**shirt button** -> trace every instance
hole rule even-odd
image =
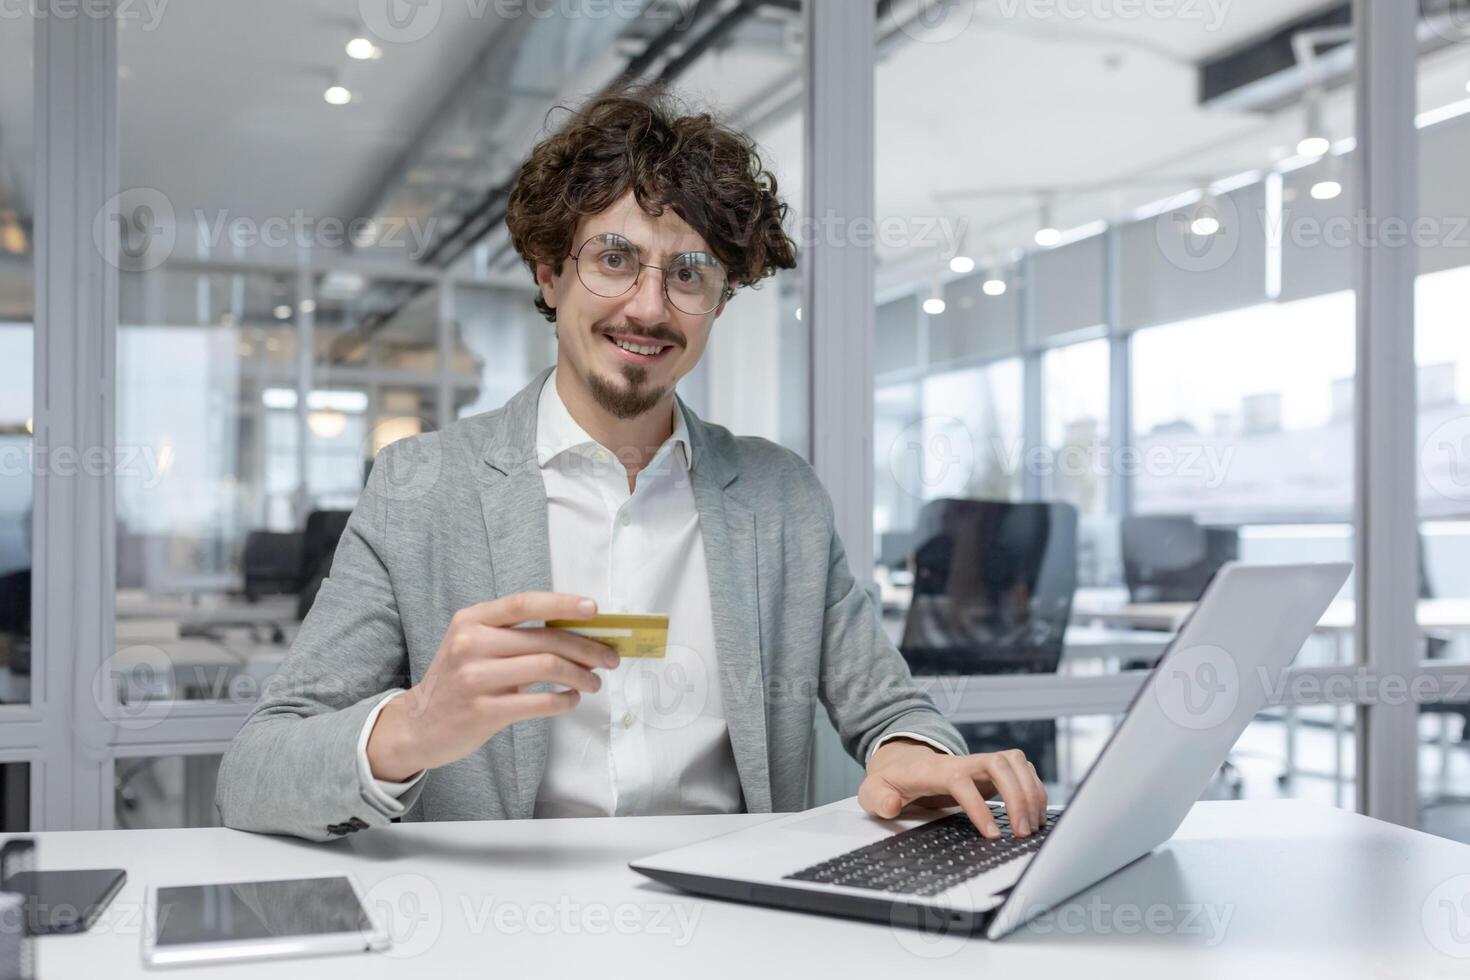
[[[620,524],[627,527],[630,523],[630,516],[625,512],[620,512],[618,519]]]
[[[621,722],[625,728],[631,728],[635,720],[635,717],[631,711],[626,711],[621,718]]]

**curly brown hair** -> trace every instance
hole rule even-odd
[[[631,189],[644,212],[657,217],[668,206],[705,239],[714,255],[726,266],[731,286],[748,285],[796,265],[796,245],[782,228],[789,207],[777,197],[777,178],[762,166],[754,141],[717,121],[709,112],[683,114],[683,107],[665,90],[657,86],[630,86],[591,99],[577,109],[554,107],[574,113],[563,128],[536,145],[519,170],[509,196],[506,219],[512,243],[534,276],[538,262],[558,268],[573,248],[572,238],[579,218],[605,211]],[[538,292],[534,303],[546,319],[555,323],[556,313]]]

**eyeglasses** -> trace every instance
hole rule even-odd
[[[697,316],[709,313],[734,294],[735,290],[729,286],[726,270],[720,261],[707,252],[687,252],[675,256],[666,268],[642,262],[640,248],[617,234],[605,233],[591,237],[570,257],[576,264],[579,280],[593,294],[606,298],[614,298],[624,295],[638,283],[643,267],[657,269],[663,273],[662,291],[666,300],[683,313]]]

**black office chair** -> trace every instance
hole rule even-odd
[[[328,575],[336,549],[352,511],[314,511],[308,515],[303,535],[303,575],[298,591],[298,619],[304,620],[313,604],[321,583]]]
[[[913,556],[914,588],[900,649],[914,674],[984,675],[1057,672],[1076,585],[1077,510],[1069,504],[946,499],[929,502],[920,513],[917,532],[920,543]],[[1056,726],[1053,719],[959,724],[971,752],[986,752],[1015,747],[1023,750],[1043,780],[1057,781]]]
[[[28,567],[0,575],[0,634],[9,637],[9,668],[15,675],[29,675],[31,664],[31,642],[32,572]]]
[[[1201,527],[1192,517],[1172,515],[1129,515],[1121,520],[1121,549],[1125,580],[1131,602],[1192,602],[1199,599],[1213,576],[1225,562],[1239,558],[1239,536],[1235,529]]]
[[[303,563],[303,536],[296,532],[271,532],[255,530],[247,532],[242,553],[242,567],[245,594],[248,601],[254,603],[261,595],[297,592],[301,586]]]

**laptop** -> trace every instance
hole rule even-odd
[[[1267,704],[1269,694],[1348,577],[1351,562],[1260,566],[1230,561],[1222,566],[1131,702],[1127,712],[1065,807],[1050,807],[1045,825],[1025,838],[1012,837],[999,801],[991,803],[1004,833],[994,841],[981,837],[962,810],[923,811],[884,821],[864,813],[854,797],[632,862],[631,869],[680,890],[738,901],[997,939],[1151,852],[1174,833],[1252,718]]]

